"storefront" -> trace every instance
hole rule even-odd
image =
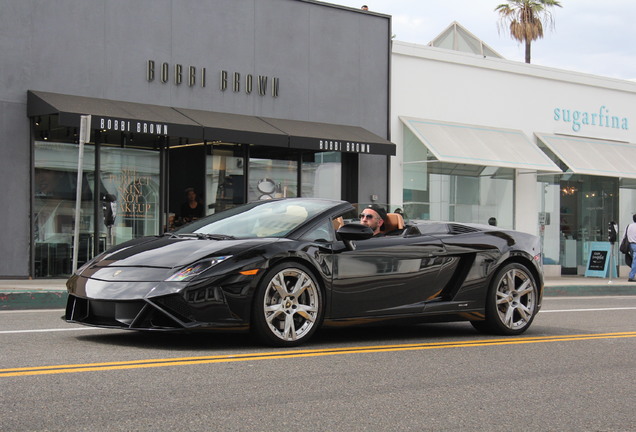
[[[347,194],[342,173],[355,164],[355,159],[345,159],[343,155],[379,154],[389,156],[395,149],[390,142],[359,127],[276,119],[127,103],[127,109],[115,114],[113,107],[119,107],[121,102],[34,91],[28,91],[28,116],[34,120],[34,154],[34,268],[36,277],[57,277],[70,274],[78,177],[77,120],[90,105],[92,142],[84,150],[80,193],[82,204],[79,233],[79,264],[108,247],[141,236],[159,234],[197,218],[253,200],[300,196],[340,199]],[[164,112],[154,121],[146,121],[131,114],[145,111]],[[197,211],[193,213],[183,206],[191,189],[196,195]]]
[[[211,214],[251,200],[299,196],[344,199],[354,202],[388,202],[389,160],[396,148],[388,139],[390,17],[306,0],[213,1],[195,5],[185,1],[141,1],[121,7],[100,1],[98,15],[92,6],[78,0],[67,14],[58,13],[54,4],[38,4],[38,13],[30,14],[36,2],[15,0],[14,9],[35,31],[28,41],[18,40],[21,32],[15,27],[16,44],[24,49],[2,53],[11,74],[0,79],[15,79],[25,69],[33,71],[19,78],[20,86],[2,86],[0,101],[6,113],[0,127],[6,138],[1,146],[10,157],[2,160],[5,184],[18,175],[32,181],[12,185],[2,202],[15,226],[1,252],[9,257],[0,264],[0,277],[64,277],[72,271],[74,251],[79,265],[108,246],[145,235],[158,235],[192,218]],[[80,118],[90,114],[90,137],[84,147],[80,176],[78,172]],[[81,197],[79,224],[75,224],[77,194]],[[185,205],[190,196],[197,203],[194,210]],[[60,41],[68,41],[68,50],[59,51]],[[195,28],[216,30],[196,32]]]
[[[632,128],[636,117],[636,83],[509,61],[485,54],[474,54],[395,41],[392,50],[392,141],[397,143],[397,157],[392,161],[391,208],[401,207],[409,217],[488,224],[490,220],[500,226],[533,233],[542,237],[546,274],[586,274],[591,251],[601,243],[607,244],[609,222],[616,222],[623,231],[636,211],[636,131]],[[616,263],[621,258],[616,251]]]

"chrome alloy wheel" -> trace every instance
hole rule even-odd
[[[536,312],[537,302],[537,290],[534,280],[526,271],[513,267],[508,269],[500,280],[496,288],[496,308],[499,319],[502,325],[511,330],[518,330],[528,326]]]
[[[263,298],[263,310],[266,323],[272,334],[281,340],[290,342],[299,340],[309,333],[317,322],[320,311],[320,295],[318,286],[306,272],[298,268],[288,267],[275,274],[268,283]]]

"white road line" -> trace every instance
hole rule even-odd
[[[10,314],[29,313],[50,312],[64,313],[65,309],[32,309],[20,310],[22,309],[16,310],[4,310],[0,311],[0,315],[5,314]]]
[[[77,328],[62,328],[40,329],[18,330],[0,331],[0,334],[8,334],[29,333],[39,333],[52,332],[73,331],[96,330],[107,330],[103,328],[83,327]]]
[[[558,301],[569,300],[567,301],[576,300],[604,299],[619,299],[628,301],[636,299],[636,296],[632,295],[599,295],[595,296],[544,296],[543,299],[544,302]]]
[[[582,312],[599,311],[603,311],[626,310],[636,310],[636,307],[619,307],[617,308],[600,308],[578,309],[571,309],[549,310],[541,310],[540,313],[550,313],[559,312],[557,313],[566,312]]]

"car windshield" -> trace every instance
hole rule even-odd
[[[230,209],[201,219],[173,232],[176,235],[189,234],[206,235],[218,235],[224,237],[242,238],[265,237],[284,237],[300,225],[322,212],[340,203],[336,201],[313,199],[284,199],[254,202]]]

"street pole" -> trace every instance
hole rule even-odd
[[[80,228],[80,220],[83,177],[83,168],[84,146],[85,143],[90,141],[91,115],[81,115],[78,159],[75,212],[74,225],[73,252],[72,263],[72,272],[75,273],[77,269]]]

